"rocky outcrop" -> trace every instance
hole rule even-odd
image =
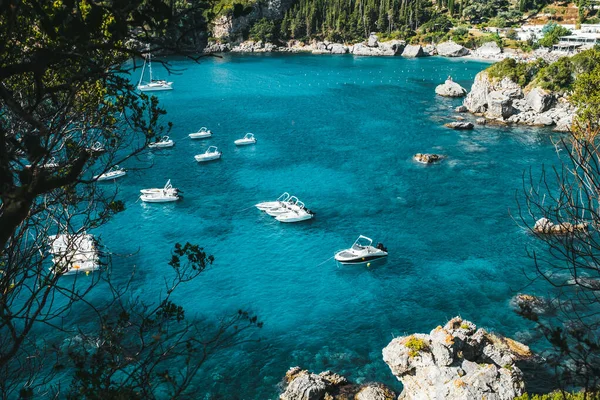
[[[564,222],[555,224],[550,220],[546,218],[542,218],[537,220],[533,228],[534,232],[544,234],[556,234],[561,235],[578,232],[584,231],[588,230],[588,223],[579,223],[573,224],[568,222]]]
[[[452,122],[444,124],[445,127],[457,130],[472,130],[474,127],[473,123],[469,122],[459,121],[454,121],[456,122]]]
[[[423,153],[418,153],[413,156],[414,160],[420,163],[427,164],[431,164],[439,161],[444,157],[442,156],[437,154]]]
[[[278,51],[279,49],[277,46],[271,43],[264,43],[260,41],[255,42],[250,40],[251,41],[246,41],[239,44],[231,48],[231,52],[246,53],[250,52],[261,53]]]
[[[525,95],[524,91],[518,84],[507,78],[498,81],[490,78],[486,71],[482,71],[477,75],[473,84],[463,103],[467,110],[473,113],[502,122],[539,126],[548,126],[557,125],[557,131],[569,131],[576,110],[562,94],[550,93],[538,88],[534,88]]]
[[[461,97],[465,96],[467,92],[466,89],[461,86],[455,82],[449,77],[444,84],[438,85],[435,90],[435,93],[441,96],[448,97]]]
[[[456,107],[454,111],[458,113],[464,113],[468,111],[466,107],[463,105]]]
[[[515,362],[532,357],[528,347],[518,342],[490,333],[459,317],[455,317],[443,327],[439,326],[427,334],[417,334],[395,338],[383,349],[383,358],[395,376],[402,382],[404,389],[400,397],[405,400],[416,399],[487,399],[508,400],[523,394],[524,390],[523,374]]]
[[[360,56],[394,56],[402,53],[404,49],[404,41],[394,40],[386,42],[379,42],[376,35],[372,34],[366,43],[359,43],[352,46],[351,53]]]
[[[331,54],[347,54],[349,50],[347,46],[338,43],[334,43],[327,46],[327,51],[328,49]]]
[[[393,400],[397,397],[393,391],[383,385],[378,383],[374,383],[359,385],[351,383],[344,377],[330,371],[321,372],[320,374],[315,374],[297,367],[293,367],[286,373],[285,380],[286,385],[285,390],[280,396],[280,400],[333,400],[337,399],[374,400]]]
[[[404,57],[412,58],[417,57],[421,57],[425,56],[423,49],[420,45],[406,45],[401,55]]]
[[[221,43],[209,43],[203,50],[204,53],[220,53],[227,52],[231,51],[231,45],[228,43],[223,44]]]
[[[487,42],[475,50],[473,54],[477,57],[484,58],[493,58],[501,54],[502,50],[495,41],[490,41],[492,42]]]
[[[441,43],[436,46],[437,54],[444,57],[460,57],[470,54],[469,50],[462,46],[452,41],[451,41]]]

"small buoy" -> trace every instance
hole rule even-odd
[[[370,267],[371,264],[369,263],[367,263],[367,267]]]
[[[86,276],[90,274],[90,271],[86,271]]]

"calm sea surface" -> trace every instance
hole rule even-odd
[[[396,335],[429,331],[457,314],[493,331],[522,339],[530,326],[512,312],[509,299],[528,282],[521,271],[534,265],[525,255],[533,239],[512,219],[525,170],[540,171],[540,164],[555,162],[551,133],[546,130],[476,126],[474,131],[452,131],[442,126],[454,117],[453,109],[462,101],[436,97],[433,89],[449,75],[467,89],[486,63],[436,58],[417,59],[295,55],[228,55],[200,62],[174,61],[183,73],[172,77],[175,91],[157,94],[174,125],[170,136],[177,142],[174,148],[146,154],[123,167],[148,167],[116,182],[127,209],[97,233],[112,252],[135,255],[114,260],[113,277],[125,281],[136,267],[133,291],[147,301],[157,301],[164,290],[164,276],[170,272],[169,253],[176,241],[198,243],[216,258],[214,265],[197,279],[181,287],[174,299],[186,308],[187,317],[202,316],[211,321],[242,308],[256,313],[265,325],[254,337],[263,340],[221,352],[203,369],[200,386],[208,399],[266,399],[278,397],[278,384],[288,368],[296,365],[319,372],[328,368],[359,382],[382,381],[399,391],[401,387],[382,360],[381,349]],[[336,250],[350,246],[360,233],[386,245],[390,254],[388,264],[375,268],[337,267],[331,257]],[[313,221],[284,225],[252,207],[257,202],[275,199],[285,190],[295,195],[317,214]],[[146,204],[136,201],[140,188],[162,187],[167,179],[184,191],[184,200],[171,204]],[[192,157],[215,144],[224,153],[221,161],[198,165]],[[426,166],[411,161],[416,152],[435,152],[448,156],[441,164]],[[259,141],[255,146],[236,148],[233,141],[252,131]],[[204,125],[214,132],[213,138],[193,141],[186,136]],[[164,70],[155,65],[155,72],[166,78]]]

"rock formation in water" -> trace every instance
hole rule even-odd
[[[464,88],[454,81],[450,77],[442,84],[438,85],[435,89],[435,93],[441,96],[448,97],[461,97],[465,96],[467,92],[465,88]]]
[[[468,399],[509,400],[524,393],[523,373],[514,363],[532,356],[528,347],[518,342],[490,333],[459,317],[455,317],[443,327],[439,326],[427,334],[416,334],[395,338],[383,350],[383,358],[395,376],[403,383],[404,389],[400,397],[405,400],[416,399]]]
[[[397,397],[393,391],[383,385],[378,383],[374,383],[359,385],[351,383],[344,377],[330,371],[321,372],[320,374],[315,374],[297,367],[293,367],[286,373],[285,380],[286,385],[285,390],[280,396],[280,400],[347,400],[351,399],[358,400],[393,400]]]
[[[579,231],[587,231],[588,227],[588,223],[579,223],[573,224],[568,222],[564,222],[556,224],[546,218],[542,218],[537,220],[535,224],[533,229],[535,233],[550,234],[557,234],[561,235],[565,234],[572,233]]]
[[[444,157],[442,156],[437,154],[425,153],[418,153],[413,156],[414,160],[420,163],[427,164],[428,164],[434,163],[439,161]]]
[[[423,48],[419,45],[407,45],[404,49],[401,56],[411,58],[418,57],[422,57],[426,55],[423,50]]]
[[[474,127],[473,123],[469,122],[461,121],[454,121],[456,122],[452,122],[444,124],[445,127],[457,130],[472,130]]]
[[[535,87],[525,94],[523,90],[519,85],[508,78],[497,80],[491,78],[485,70],[477,74],[477,75],[469,93],[464,101],[466,108],[473,113],[502,122],[539,126],[555,126],[555,131],[568,131],[573,120],[576,110],[567,100],[564,95],[557,93],[551,93]]]

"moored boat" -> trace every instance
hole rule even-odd
[[[262,202],[255,205],[255,207],[262,211],[265,211],[269,209],[275,208],[279,208],[282,204],[282,203],[287,201],[290,197],[291,196],[288,192],[284,192],[283,194],[278,197],[275,201]]]
[[[246,145],[255,144],[257,141],[253,133],[246,133],[246,135],[241,139],[235,140],[234,143],[237,146],[242,146]]]
[[[351,248],[342,250],[336,253],[334,257],[337,262],[343,265],[368,264],[374,261],[386,258],[388,256],[387,249],[380,242],[376,247],[372,246],[373,240],[365,236],[360,235]]]
[[[192,139],[198,139],[207,138],[212,136],[212,132],[205,127],[201,127],[198,132],[190,133],[188,136]]]
[[[109,171],[102,174],[96,175],[92,177],[98,181],[102,181],[111,180],[117,179],[126,175],[126,170],[122,169],[117,165],[115,165]]]
[[[156,141],[147,145],[149,148],[154,149],[169,148],[174,146],[174,141],[167,136],[163,136],[163,137]]]
[[[219,149],[215,146],[210,146],[206,151],[206,152],[202,154],[196,155],[194,157],[197,162],[203,162],[215,160],[220,159],[222,155],[223,154],[217,150]]]

